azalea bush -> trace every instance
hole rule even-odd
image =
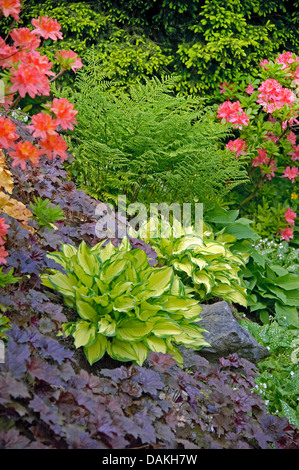
[[[221,91],[225,100],[217,109],[217,118],[225,125],[230,125],[236,137],[227,142],[226,147],[229,151],[234,153],[236,158],[247,162],[250,184],[246,184],[233,200],[243,212],[248,214],[252,211],[256,223],[255,228],[261,232],[266,220],[256,215],[256,205],[264,199],[269,202],[273,211],[268,217],[268,228],[269,232],[288,241],[294,238],[294,229],[297,213],[293,204],[294,196],[294,187],[299,174],[298,167],[298,148],[294,127],[298,122],[299,104],[298,97],[299,57],[289,51],[278,55],[274,61],[263,60],[260,65],[259,77],[255,79],[249,76],[239,77],[235,83],[226,82],[221,85]],[[273,216],[277,222],[273,228]],[[261,209],[261,216],[265,212]],[[269,223],[272,216],[272,224]]]
[[[41,52],[43,44],[46,40],[56,41],[63,38],[58,21],[48,17],[40,17],[31,21],[33,29],[25,28],[14,28],[14,23],[19,21],[21,5],[19,0],[0,2],[0,15],[6,17],[12,15],[15,21],[5,39],[0,38],[0,75],[3,92],[0,104],[0,145],[11,161],[11,167],[19,166],[24,171],[28,163],[37,168],[41,156],[45,154],[50,161],[58,155],[64,161],[67,157],[67,144],[63,137],[58,133],[58,128],[71,129],[76,122],[76,117],[77,112],[72,104],[65,99],[55,99],[51,102],[50,93],[51,89],[50,83],[67,70],[83,67],[81,61],[73,51],[60,51],[56,58],[60,69],[57,73],[53,71],[54,64]],[[30,211],[23,205],[9,196],[13,191],[13,182],[9,171],[6,165],[6,159],[1,151],[1,188],[6,192],[1,192],[1,210],[19,219],[23,219],[25,223],[30,217]],[[49,97],[49,101],[43,102],[43,111],[34,114],[28,115],[29,121],[27,128],[32,138],[24,139],[18,134],[16,124],[13,120],[14,111],[18,106],[18,116],[30,111],[31,106],[27,107],[22,111],[21,102],[28,96],[33,99],[42,96]],[[2,217],[0,230],[1,234],[0,262],[5,264],[8,253],[5,249],[3,236],[7,233],[8,224],[4,224]]]

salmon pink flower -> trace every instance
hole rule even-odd
[[[291,130],[288,136],[287,135],[287,140],[289,140],[294,146],[296,143],[296,134],[292,131]]]
[[[240,155],[244,155],[246,154],[247,144],[243,139],[239,138],[238,139],[232,140],[231,140],[226,144],[226,148],[230,150],[231,151],[235,151],[236,153],[236,155],[237,159]]]
[[[39,38],[28,28],[19,28],[17,29],[13,29],[10,34],[15,46],[25,50],[33,50],[37,49],[40,45],[40,38]]]
[[[5,243],[1,236],[3,236],[7,234],[7,231],[10,226],[9,225],[5,223],[5,218],[0,218],[0,245],[3,245]]]
[[[233,124],[237,128],[241,129],[243,125],[248,125],[249,118],[243,110],[240,105],[239,100],[233,103],[230,101],[226,101],[218,107],[217,114],[218,119],[225,119],[227,123],[229,122]]]
[[[289,105],[297,99],[291,89],[283,88],[279,82],[274,79],[268,79],[263,82],[258,89],[259,93],[257,103],[262,106],[264,111],[270,113],[281,108],[285,104]]]
[[[60,30],[61,26],[56,19],[49,18],[48,16],[42,17],[41,16],[37,19],[32,19],[31,23],[36,28],[32,31],[45,39],[49,38],[55,41],[58,39],[63,39],[63,36]]]
[[[296,178],[298,175],[298,168],[294,166],[292,168],[289,166],[288,165],[284,171],[284,175],[283,173],[282,177],[285,177],[291,180],[292,183],[294,183]]]
[[[14,148],[15,144],[15,141],[20,137],[15,133],[16,128],[15,124],[8,118],[3,118],[5,117],[0,116],[0,145],[4,148],[8,149],[10,148]]]
[[[19,142],[16,146],[14,151],[9,153],[13,160],[12,167],[19,165],[24,171],[26,168],[26,164],[27,160],[31,161],[32,165],[36,167],[38,163],[39,159],[40,152],[38,148],[31,143],[33,142],[27,141],[22,141],[24,142]]]
[[[60,156],[63,161],[67,158],[66,149],[67,151],[67,144],[66,142],[61,136],[57,135],[48,135],[46,138],[39,141],[39,146],[40,144],[41,149],[40,153],[46,155],[50,160],[58,155]]]
[[[18,92],[22,98],[28,93],[32,99],[37,95],[49,95],[50,91],[50,87],[45,76],[41,74],[37,66],[29,65],[22,65],[21,63],[17,69],[12,69],[12,73],[11,80],[12,84],[11,89],[12,92]]]
[[[249,84],[245,90],[245,92],[249,94],[250,95],[254,92],[255,88],[254,87],[250,82]]]
[[[266,149],[262,148],[264,149],[259,148],[258,150],[257,148],[258,154],[258,156],[251,161],[252,166],[255,167],[262,165],[268,164],[270,159],[267,157],[267,153]]]
[[[291,52],[286,52],[282,54],[277,55],[279,56],[278,57],[275,61],[276,63],[284,65],[282,66],[282,70],[286,69],[290,66],[289,65],[295,62],[299,62],[299,58],[293,53]]]
[[[77,110],[74,110],[74,105],[65,98],[61,98],[59,99],[55,98],[50,109],[56,115],[57,121],[57,125],[60,125],[64,129],[68,129],[73,130],[73,125],[71,124],[76,124],[76,119],[75,117],[78,112]]]
[[[8,17],[9,15],[13,16],[14,19],[19,22],[19,16],[21,9],[21,4],[19,0],[0,0],[0,10],[2,10],[5,17]]]
[[[291,225],[294,225],[295,223],[294,219],[295,219],[297,215],[293,210],[288,207],[287,211],[284,214],[286,222]]]
[[[281,237],[288,242],[290,241],[290,239],[294,237],[293,230],[291,227],[286,227],[286,229],[282,230],[281,231]]]
[[[6,258],[8,255],[8,253],[2,245],[0,248],[0,264],[7,264],[7,262]]]
[[[28,129],[32,131],[32,135],[36,138],[40,137],[45,139],[48,135],[55,135],[57,134],[56,130],[57,124],[56,120],[53,120],[50,115],[49,115],[45,113],[39,113],[35,115],[32,118],[31,124],[27,126]]]
[[[59,61],[61,68],[65,70],[72,69],[75,73],[77,68],[78,69],[84,67],[81,60],[75,52],[70,50],[70,51],[61,50],[56,53],[56,56]]]
[[[291,155],[291,159],[292,161],[296,161],[299,160],[299,145],[293,147],[292,152],[288,153],[288,155]]]

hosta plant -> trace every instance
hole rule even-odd
[[[64,334],[73,336],[76,349],[83,347],[87,360],[91,365],[102,358],[106,352],[114,359],[125,362],[130,361],[142,365],[150,351],[173,354],[178,363],[184,362],[177,346],[182,345],[188,348],[199,349],[207,344],[202,335],[203,330],[197,323],[201,309],[199,304],[186,289],[171,267],[152,268],[144,251],[140,249],[132,249],[126,237],[117,249],[110,242],[104,247],[104,242],[99,243],[90,249],[83,240],[78,249],[68,244],[63,244],[61,252],[52,253],[47,256],[60,264],[66,273],[52,270],[51,274],[42,275],[42,284],[61,292],[67,306],[77,309],[78,320],[63,324]]]
[[[139,235],[156,250],[158,262],[163,265],[172,266],[184,284],[190,286],[196,293],[200,301],[205,301],[215,297],[220,297],[227,301],[246,306],[246,289],[239,275],[240,269],[244,266],[247,255],[242,253],[234,254],[230,251],[230,244],[237,239],[233,236],[219,232],[216,236],[205,226],[201,237],[193,228],[185,229],[180,225],[172,225],[166,220],[153,217],[144,225],[139,228]]]

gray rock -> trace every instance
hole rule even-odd
[[[218,362],[219,358],[223,357],[225,358],[229,355],[235,353],[241,358],[249,360],[250,362],[257,363],[270,355],[268,349],[259,344],[253,336],[239,324],[232,314],[231,308],[227,302],[223,301],[208,305],[202,305],[203,310],[200,315],[201,319],[199,325],[207,331],[203,335],[205,339],[212,347],[205,347],[195,353],[202,356],[211,362]],[[187,354],[186,359],[189,357]]]

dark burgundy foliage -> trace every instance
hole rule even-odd
[[[198,355],[195,371],[189,373],[178,366],[170,355],[151,353],[143,367],[118,363],[108,367],[106,359],[90,368],[81,349],[76,351],[71,340],[56,336],[63,322],[69,321],[74,312],[63,305],[61,297],[54,292],[41,286],[39,276],[46,268],[53,266],[46,257],[46,252],[58,249],[62,241],[78,245],[83,238],[89,246],[100,241],[94,236],[96,202],[75,187],[74,183],[66,181],[67,174],[59,161],[44,161],[41,168],[23,171],[13,168],[16,185],[13,196],[28,205],[34,195],[47,198],[61,206],[67,219],[57,225],[57,230],[40,230],[34,221],[35,232],[31,234],[12,218],[5,215],[10,227],[5,246],[10,253],[5,271],[14,268],[14,273],[22,278],[18,284],[10,284],[0,291],[0,302],[11,322],[5,353],[5,363],[0,365],[0,448],[11,449],[119,449],[130,448],[171,449],[270,448],[285,449],[298,448],[298,434],[286,419],[269,415],[261,396],[253,391],[256,370],[253,364],[234,355],[222,359],[217,367]],[[133,248],[143,248],[154,263],[155,258],[149,246],[138,240],[131,240]]]

